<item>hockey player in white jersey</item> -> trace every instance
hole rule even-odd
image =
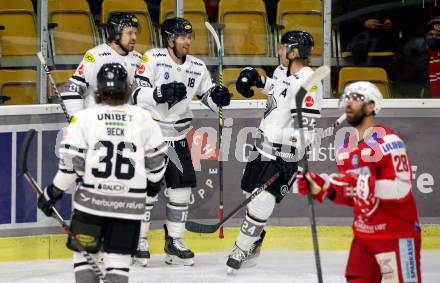
[[[229,106],[231,96],[227,88],[214,85],[204,62],[193,56],[189,55],[193,34],[192,26],[190,22],[182,18],[174,18],[163,21],[161,33],[164,48],[153,49],[146,52],[142,59],[142,66],[136,71],[135,82],[136,86],[133,93],[133,102],[138,105],[152,112],[153,118],[157,120],[164,136],[170,146],[172,146],[177,154],[183,169],[183,173],[170,161],[164,177],[168,188],[168,202],[166,208],[167,221],[165,226],[165,248],[166,255],[165,262],[169,264],[176,264],[193,265],[194,253],[186,247],[182,239],[184,232],[191,192],[191,188],[196,187],[196,178],[186,137],[192,126],[193,115],[189,107],[190,102],[195,95],[208,107],[214,111],[218,111],[218,107]],[[146,235],[150,225],[150,213],[157,199],[157,191],[149,191],[144,221],[141,227],[141,239],[136,257],[139,264],[146,265],[149,257]]]
[[[74,184],[79,176],[81,181],[74,195],[74,208],[71,224],[71,230],[82,245],[94,258],[102,248],[104,254],[104,264],[107,271],[105,277],[110,283],[127,283],[128,279],[131,255],[136,251],[141,220],[144,214],[147,182],[156,183],[162,179],[165,171],[167,146],[157,123],[152,118],[149,112],[138,107],[126,104],[130,95],[127,80],[127,72],[121,64],[117,63],[103,64],[98,74],[98,92],[95,96],[96,102],[102,106],[79,111],[73,117],[61,143],[59,169],[52,183],[44,189],[44,193],[38,198],[38,207],[49,217],[52,213],[52,208],[60,197]],[[71,239],[67,239],[67,247],[75,252],[73,258],[76,283],[98,283],[99,279]]]
[[[112,13],[109,17],[106,24],[107,36],[107,42],[99,45],[87,51],[78,67],[73,75],[65,85],[61,96],[66,106],[68,113],[71,115],[82,109],[96,105],[93,96],[96,91],[97,82],[95,77],[103,64],[110,63],[119,63],[124,66],[128,73],[128,78],[131,86],[136,69],[140,64],[141,54],[134,50],[136,42],[136,37],[138,26],[138,20],[133,14],[120,12],[118,13]]]
[[[282,79],[287,77],[289,63],[289,59],[287,58],[288,50],[288,46],[294,43],[296,39],[294,31],[288,31],[281,37],[281,41],[278,45],[278,53],[280,64],[274,71],[272,78],[264,76],[259,75],[258,71],[252,67],[245,67],[240,73],[236,83],[236,88],[243,96],[248,98],[253,96],[254,92],[251,87],[255,86],[261,89],[263,93],[267,95],[273,90],[275,82],[279,79]]]
[[[314,43],[312,36],[308,32],[298,31],[292,31],[288,34],[288,43],[284,44],[286,49],[286,54],[289,61],[286,77],[277,79],[273,84],[273,88],[268,95],[266,110],[259,127],[261,137],[255,142],[255,150],[249,158],[241,183],[241,189],[249,194],[260,187],[279,171],[280,175],[270,186],[255,197],[247,206],[246,214],[236,241],[227,261],[228,273],[240,269],[243,263],[253,263],[260,252],[261,245],[265,235],[264,227],[276,204],[280,202],[290,189],[288,185],[293,183],[294,174],[297,170],[297,162],[303,157],[299,154],[305,146],[311,142],[317,119],[321,116],[322,94],[322,87],[321,83],[314,85],[307,94],[302,105],[303,117],[303,123],[306,128],[306,145],[300,145],[298,129],[295,128],[296,108],[295,96],[301,84],[313,74],[313,70],[307,65]]]

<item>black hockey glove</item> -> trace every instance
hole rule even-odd
[[[259,88],[263,88],[264,84],[257,70],[251,67],[245,67],[240,73],[238,79],[237,77],[236,87],[237,91],[241,93],[244,97],[249,98],[253,96],[255,92],[250,87],[255,86]]]
[[[211,90],[211,91],[210,95],[212,100],[218,107],[222,107],[230,105],[231,95],[229,91],[228,88],[227,88],[223,86],[222,87],[218,86],[214,86]]]
[[[52,216],[52,207],[55,205],[56,201],[60,199],[64,193],[64,192],[56,187],[52,184],[50,184],[43,190],[43,194],[41,194],[38,198],[38,208],[43,211],[43,213],[47,216]]]
[[[171,82],[173,83],[163,84],[159,87],[161,88],[156,88],[153,93],[153,97],[156,102],[160,104],[160,103],[164,103],[166,102],[171,104],[177,101],[179,101],[186,97],[186,86],[182,83]]]

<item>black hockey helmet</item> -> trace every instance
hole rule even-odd
[[[115,100],[122,100],[126,94],[128,90],[128,86],[127,79],[128,75],[126,69],[119,63],[107,63],[102,66],[98,72],[97,76],[97,80],[98,96],[103,100],[109,98]]]
[[[181,35],[190,34],[193,32],[193,31],[191,23],[187,20],[183,18],[177,17],[165,20],[162,24],[161,31],[162,42],[164,47],[168,47],[168,40],[171,36],[174,39]]]
[[[106,26],[107,30],[107,38],[109,42],[116,41],[118,40],[118,35],[119,37],[125,27],[133,27],[138,28],[139,26],[138,20],[136,16],[134,14],[125,12],[114,12],[116,13],[111,13],[109,17],[108,18]]]
[[[284,34],[281,39],[282,44],[287,47],[287,54],[295,48],[299,50],[300,59],[306,59],[310,57],[312,50],[314,46],[314,42],[313,38],[310,33],[303,31],[299,31],[295,30],[293,31],[289,31]]]

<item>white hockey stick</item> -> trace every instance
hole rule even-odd
[[[302,115],[302,107],[303,101],[307,93],[313,86],[315,84],[323,79],[330,74],[330,68],[324,65],[315,70],[314,74],[302,85],[300,89],[297,93],[295,98],[296,102],[297,121],[300,137],[300,144],[304,145],[305,143]],[[316,220],[313,200],[310,190],[307,197],[310,210],[310,222],[313,244],[318,280],[319,283],[322,283],[323,281],[320,257],[319,248],[316,225]],[[303,158],[303,169],[304,175],[308,170],[308,163],[307,158]],[[342,116],[345,119],[344,115]]]
[[[223,191],[223,163],[221,151],[222,145],[223,116],[223,111],[222,107],[219,107],[219,131],[217,136],[217,140],[219,148],[219,152],[218,156],[219,160],[219,203],[219,219],[221,223],[223,219],[223,204],[224,200]],[[219,61],[218,80],[219,86],[223,86],[223,62],[222,47],[218,35],[212,26],[209,22],[205,22],[206,27],[211,34],[214,39],[217,49]],[[219,238],[224,238],[223,226],[221,226],[219,233]]]
[[[47,65],[46,61],[41,52],[37,52],[37,57],[39,58],[41,65],[43,69],[47,75],[49,79],[50,84],[54,92],[54,93],[58,98],[60,102],[59,103],[66,117],[68,122],[70,122],[71,117],[70,116],[68,113],[67,109],[60,94],[58,90],[55,82],[50,72],[49,66]]]

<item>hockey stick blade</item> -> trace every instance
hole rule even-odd
[[[260,193],[272,184],[279,177],[280,173],[279,172],[274,175],[264,184],[256,190],[238,206],[234,209],[219,222],[215,224],[209,225],[211,224],[204,224],[191,221],[187,221],[185,226],[188,231],[199,233],[212,233],[216,231],[227,221],[237,213],[240,209],[244,207],[254,198]],[[289,188],[293,181],[296,174],[289,180]]]
[[[19,163],[20,168],[22,173],[28,172],[27,163],[27,157],[30,145],[33,138],[36,132],[36,130],[34,129],[30,129],[26,134],[26,135],[22,143],[20,148]]]
[[[301,86],[296,95],[296,102],[297,108],[302,105],[302,101],[303,101],[305,96],[309,90],[313,87],[313,85],[319,82],[325,78],[326,76],[330,74],[330,68],[327,66],[323,65],[314,71],[314,72]]]
[[[220,54],[221,46],[220,42],[219,37],[212,25],[208,22],[205,22],[205,25],[206,27],[213,37],[216,44],[217,49],[219,52]]]

